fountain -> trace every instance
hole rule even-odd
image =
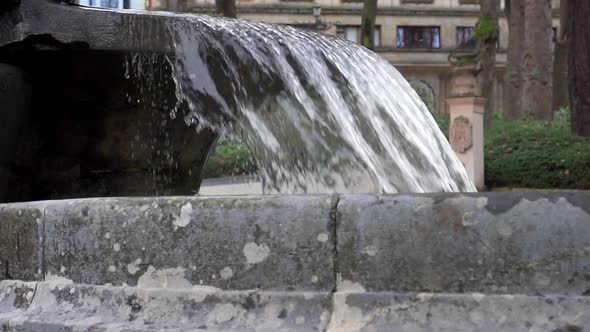
[[[362,183],[360,191],[385,193],[414,192],[474,191],[473,186],[426,107],[402,76],[390,64],[365,48],[338,38],[302,31],[295,28],[203,16],[187,16],[167,27],[175,43],[173,67],[178,99],[186,101],[190,108],[192,117],[201,122],[223,128],[225,121],[206,121],[214,114],[224,114],[231,119],[230,126],[241,130],[254,153],[262,173],[279,192],[351,192]]]
[[[0,326],[3,331],[91,330],[96,331],[183,331],[187,330],[246,331],[534,331],[580,331],[590,324],[590,195],[586,193],[476,193],[382,194],[395,192],[470,191],[474,188],[422,103],[395,69],[369,51],[334,38],[301,32],[291,28],[207,17],[80,8],[47,0],[4,1],[0,8],[0,103],[3,120],[0,136],[0,200],[29,202],[0,204]],[[380,194],[321,194],[213,197],[188,196],[198,189],[200,172],[218,132],[242,131],[275,190],[283,192],[333,192],[367,190]],[[156,197],[91,197],[123,195]],[[72,197],[90,198],[36,201]]]
[[[32,181],[61,191],[34,193],[31,199],[120,195],[187,194],[198,190],[200,171],[214,136],[207,128],[191,141],[175,122],[183,119],[189,127],[212,128],[217,132],[240,130],[253,151],[262,173],[275,190],[283,193],[310,192],[434,192],[473,191],[474,187],[426,108],[408,84],[394,68],[371,52],[347,41],[285,27],[202,16],[169,16],[106,11],[99,9],[67,9],[74,17],[85,16],[97,23],[90,38],[60,29],[44,33],[24,32],[29,37],[6,45],[15,58],[3,60],[31,73],[35,92],[31,100],[43,100],[42,106],[32,105],[31,118],[46,126],[69,128],[57,143],[49,136],[38,137],[50,151],[93,150],[98,146],[104,149],[82,156],[73,152],[55,160],[41,160],[41,172]],[[73,115],[89,119],[91,128],[85,127],[76,132],[67,121]],[[148,122],[151,129],[107,127],[114,123],[134,123],[137,128]],[[64,116],[42,117],[49,106]],[[54,172],[69,183],[56,185]],[[161,176],[149,188],[151,172]],[[118,135],[119,142],[110,142],[109,137]],[[104,21],[116,21],[117,25],[105,26]],[[96,130],[113,133],[103,137]],[[25,18],[28,13],[26,6],[21,10]]]

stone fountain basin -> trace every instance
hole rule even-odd
[[[0,202],[41,200],[80,197],[113,196],[188,195],[199,191],[201,172],[209,152],[216,139],[216,134],[208,129],[198,132],[183,120],[188,109],[180,107],[174,119],[169,114],[176,103],[175,88],[167,58],[171,48],[165,25],[175,18],[170,15],[145,12],[121,12],[66,5],[47,0],[25,0],[10,7],[1,6],[0,13],[0,101],[3,120],[0,124]],[[158,80],[149,81],[143,76],[142,68],[158,76]],[[145,67],[129,64],[140,57]]]
[[[585,192],[568,193],[514,193],[410,195],[336,195],[116,198],[85,199],[6,204],[0,206],[0,255],[5,266],[0,296],[0,322],[10,330],[41,331],[51,326],[83,329],[168,330],[206,329],[210,330],[269,331],[426,331],[452,329],[456,331],[488,331],[557,330],[561,328],[590,326],[590,194]]]
[[[0,9],[0,47],[13,43],[17,43],[29,38],[42,35],[48,35],[57,41],[66,44],[75,43],[84,45],[91,50],[106,51],[134,52],[145,51],[157,53],[168,53],[172,50],[171,39],[166,37],[166,24],[177,19],[180,15],[169,14],[162,12],[156,12],[125,10],[121,11],[68,5],[51,0],[21,0],[19,5]]]

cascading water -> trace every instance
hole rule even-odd
[[[187,104],[191,112],[185,117],[188,123],[199,123],[227,133],[239,131],[253,152],[261,173],[275,190],[285,193],[304,192],[443,192],[476,190],[427,109],[408,83],[394,67],[371,51],[342,39],[303,31],[291,27],[204,16],[183,15],[168,26],[168,35],[173,39],[174,53],[170,59],[178,102]]]

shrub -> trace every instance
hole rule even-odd
[[[485,133],[485,172],[486,184],[489,188],[498,187],[577,189],[590,189],[590,139],[575,136],[571,134],[567,112],[561,109],[556,115],[556,121],[534,121],[530,120],[514,121],[507,121],[498,115],[494,120],[492,128]],[[444,133],[448,132],[448,115],[438,115],[436,119]]]
[[[243,144],[234,140],[220,140],[217,144],[212,154],[210,155],[204,170],[203,177],[206,178],[211,178],[227,176],[246,175],[256,172],[256,166],[251,156],[249,149]]]

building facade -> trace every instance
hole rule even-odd
[[[479,0],[378,0],[378,8],[375,33],[376,52],[395,66],[415,88],[433,112],[443,113],[448,112],[446,102],[451,90],[451,69],[448,59],[451,52],[474,48],[475,44],[473,40],[474,28],[479,16]],[[359,42],[360,34],[361,15],[363,4],[362,0],[236,0],[239,19],[259,21],[277,24],[286,24],[340,36],[355,42]],[[212,14],[216,0],[78,0],[80,4],[101,7],[143,9]],[[495,88],[496,112],[502,112],[503,82],[506,65],[506,50],[508,46],[508,23],[505,16],[501,15],[499,22],[499,36],[497,58],[497,80]],[[559,31],[559,0],[552,0],[554,11],[553,21],[554,33]],[[314,14],[314,7],[321,7],[320,21]],[[503,10],[505,0],[501,0],[501,7]]]
[[[451,70],[448,60],[450,52],[474,47],[473,33],[479,14],[479,0],[378,0],[378,9],[375,34],[376,50],[381,56],[389,61],[410,81],[426,102],[433,112],[447,112],[446,99],[449,95]],[[358,43],[360,36],[361,13],[363,4],[362,0],[237,0],[238,17],[242,19],[293,25],[311,29],[317,28],[323,32],[338,35]],[[499,37],[497,59],[497,82],[495,90],[496,111],[502,112],[503,80],[506,64],[506,51],[508,44],[508,23],[505,16],[501,15],[499,22]],[[196,13],[211,13],[216,0],[151,0],[152,9],[172,10]],[[552,0],[554,11],[553,25],[556,33],[559,28],[559,20],[557,16],[560,0]],[[313,11],[314,4],[321,6],[321,26],[317,26]],[[504,8],[504,0],[501,0],[501,7]]]

